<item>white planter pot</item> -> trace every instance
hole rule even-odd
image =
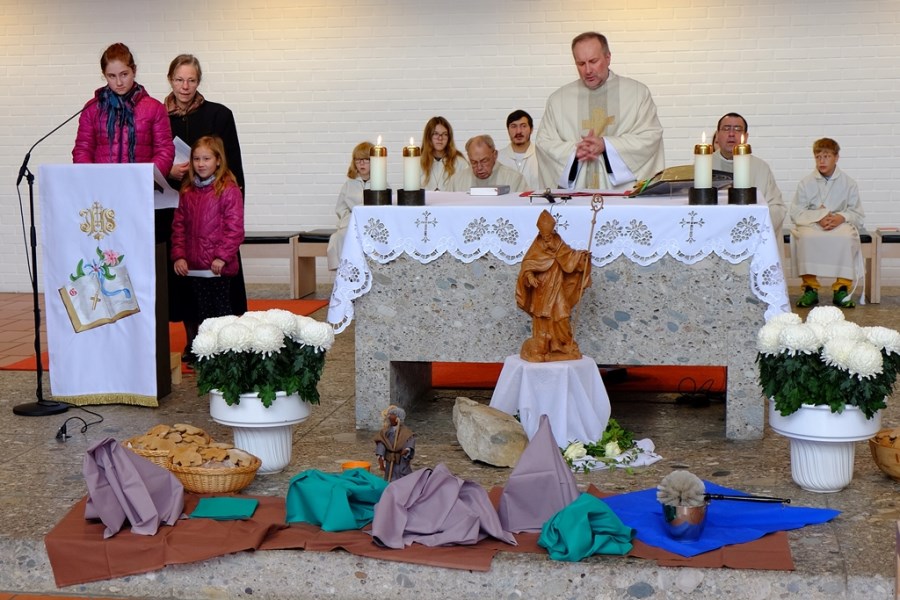
[[[841,414],[832,413],[829,406],[803,405],[798,411],[785,417],[775,409],[774,401],[770,400],[769,411],[769,423],[773,430],[790,439],[792,479],[802,488],[809,491],[823,493],[837,492],[849,485],[853,476],[856,442],[869,439],[881,429],[881,411],[877,412],[872,419],[866,419],[862,411],[855,407],[847,406]]]
[[[296,394],[288,395],[283,392],[277,392],[275,400],[268,409],[260,402],[256,393],[240,394],[240,404],[229,406],[218,390],[212,390],[209,395],[210,401],[210,412],[212,419],[218,423],[232,427],[235,447],[243,449],[260,458],[262,464],[257,474],[270,474],[282,471],[291,462],[293,426],[306,420],[310,413],[310,404],[304,401]]]

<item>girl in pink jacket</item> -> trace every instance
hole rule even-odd
[[[108,47],[101,56],[100,66],[108,85],[95,91],[94,97],[87,102],[80,117],[76,139],[72,154],[74,163],[153,163],[164,174],[169,174],[175,155],[168,115],[164,105],[150,96],[143,87],[135,81],[136,66],[132,53],[125,44],[117,43]]]
[[[193,306],[185,307],[185,328],[190,348],[200,323],[207,318],[234,314],[230,299],[232,281],[238,270],[238,250],[244,238],[244,223],[242,194],[233,174],[228,168],[222,141],[218,136],[204,136],[197,140],[192,147],[189,171],[182,185],[178,207],[175,212],[172,227],[172,256],[175,274],[189,277]]]

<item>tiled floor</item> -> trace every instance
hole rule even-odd
[[[0,293],[0,365],[6,365],[34,355],[35,328],[34,305],[32,294],[6,293]],[[39,303],[41,314],[41,347],[43,351],[47,351],[47,343],[43,310],[43,294],[39,294]]]

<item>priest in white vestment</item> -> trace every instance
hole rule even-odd
[[[482,188],[491,188],[503,186],[509,186],[510,193],[526,192],[527,184],[520,173],[499,163],[497,159],[498,155],[493,138],[488,135],[478,135],[468,140],[465,147],[469,162],[470,169],[463,172],[450,181],[450,190],[459,192],[468,191],[473,187]]]
[[[750,180],[751,186],[757,188],[757,199],[763,197],[768,205],[776,240],[780,240],[787,210],[780,191],[768,163],[750,153]],[[748,126],[745,118],[736,113],[728,113],[719,119],[715,138],[718,148],[713,154],[712,169],[730,173],[734,173],[733,158],[734,145],[748,141]]]
[[[549,97],[536,137],[537,150],[543,187],[566,189],[623,189],[638,181],[650,178],[665,168],[662,128],[649,89],[640,82],[614,74],[609,69],[611,56],[606,37],[596,32],[587,32],[573,38],[572,51],[580,79],[562,87]]]
[[[536,146],[531,140],[533,128],[533,120],[530,114],[523,110],[514,110],[507,118],[507,129],[510,140],[510,145],[498,150],[498,162],[520,173],[525,180],[528,190],[534,191],[543,189],[539,171],[538,158],[536,154]]]
[[[817,169],[800,181],[789,212],[795,225],[792,230],[792,261],[794,272],[801,275],[803,292],[798,302],[799,307],[809,307],[818,303],[819,283],[816,276],[833,277],[835,281],[832,286],[833,304],[843,308],[855,307],[852,298],[856,283],[864,273],[858,230],[863,224],[865,216],[860,200],[857,183],[837,167],[840,146],[831,138],[821,138],[812,145]]]

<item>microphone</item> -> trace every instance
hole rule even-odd
[[[28,163],[34,148],[61,128],[83,112],[86,108],[96,101],[94,98],[93,101],[87,103],[79,110],[34,143],[29,149],[25,156],[16,181],[16,186],[19,186],[23,178],[28,171]]]

